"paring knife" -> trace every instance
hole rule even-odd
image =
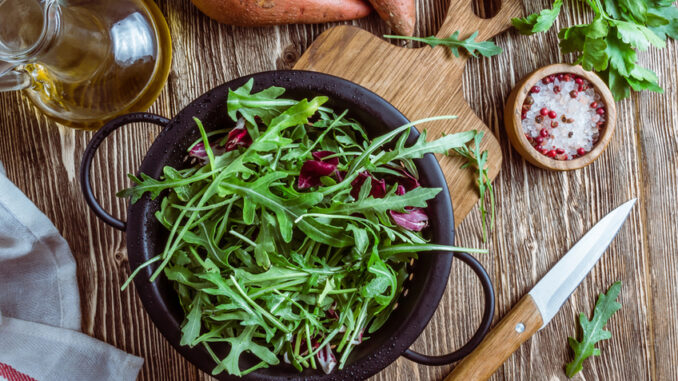
[[[618,207],[602,219],[573,246],[565,255],[517,304],[488,334],[478,347],[455,367],[444,381],[465,381],[486,380],[497,370],[520,345],[549,323],[556,313],[593,267],[612,241],[627,218],[637,199],[633,199]]]

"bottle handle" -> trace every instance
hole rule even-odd
[[[11,63],[0,61],[0,92],[15,91],[22,90],[30,87],[32,81],[28,73],[21,69],[17,68]]]

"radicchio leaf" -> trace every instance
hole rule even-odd
[[[370,195],[374,198],[383,198],[386,194],[386,182],[382,179],[378,180],[372,176],[369,172],[365,171],[360,173],[356,179],[352,181],[351,185],[352,187],[350,194],[353,198],[357,200],[360,192],[360,190],[366,179],[371,179],[371,186]]]
[[[229,132],[225,146],[225,150],[226,152],[234,150],[241,146],[244,147],[248,147],[252,144],[252,140],[248,133],[247,129],[245,127],[245,122],[243,118],[239,118],[238,122],[234,128]]]
[[[208,160],[208,156],[203,142],[201,141],[194,145],[189,152],[189,156],[197,158],[204,161]],[[219,155],[225,152],[224,148],[219,146],[217,143],[211,143],[210,146],[212,150],[215,155]]]
[[[421,186],[418,180],[413,176],[406,170],[401,168],[391,167],[390,168],[402,174],[402,176],[393,176],[391,175],[386,177],[386,182],[389,184],[397,184],[403,186],[406,191],[409,191]]]
[[[307,160],[302,166],[298,180],[298,189],[306,189],[311,187],[321,185],[320,177],[324,176],[328,176],[335,172],[339,163],[339,161],[337,157],[330,158],[326,160],[324,158],[335,153],[328,151],[319,151],[311,153],[315,160]]]
[[[336,358],[331,348],[329,342],[318,352],[316,356],[319,363],[325,374],[330,374],[337,364]]]
[[[392,211],[388,211],[396,224],[408,230],[413,231],[420,231],[427,227],[429,219],[425,211],[421,208],[409,208],[409,207],[405,209],[407,213],[403,213]]]

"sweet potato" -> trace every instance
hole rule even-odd
[[[415,0],[369,0],[382,19],[386,21],[390,28],[397,34],[407,36],[413,36],[416,19]]]
[[[307,24],[357,19],[367,16],[371,11],[371,7],[362,0],[191,0],[195,5],[204,13],[213,19],[222,23],[241,26],[258,26],[300,23]]]

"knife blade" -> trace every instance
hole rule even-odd
[[[609,213],[584,235],[511,310],[489,333],[476,349],[458,364],[444,381],[461,380],[487,380],[519,346],[539,330],[548,324],[572,293],[595,265],[619,231],[629,215],[637,199],[632,199]]]

